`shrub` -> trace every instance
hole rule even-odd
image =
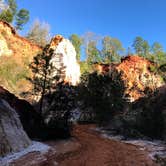
[[[96,120],[100,124],[104,124],[104,123],[109,121],[113,115],[117,113],[122,111],[125,103],[125,101],[123,97],[124,88],[122,80],[120,78],[120,74],[116,72],[116,78],[112,76],[106,75],[98,74],[95,72],[90,74],[86,73],[82,76],[81,80],[82,80],[80,85],[79,86],[79,100],[83,101],[85,107],[91,107],[96,116],[94,120]]]
[[[48,130],[49,131],[54,131],[55,137],[66,137],[70,136],[71,125],[70,121],[71,115],[70,111],[75,108],[76,104],[75,101],[75,97],[76,93],[74,87],[71,86],[67,84],[59,83],[58,85],[57,83],[56,89],[54,92],[44,96],[44,103],[45,107],[43,109],[44,112],[43,117]]]
[[[157,92],[153,93],[152,93],[147,97],[145,97],[140,99],[134,103],[131,103],[131,106],[129,110],[125,112],[125,114],[115,116],[111,122],[111,127],[118,133],[116,134],[121,134],[125,136],[126,138],[130,137],[141,138],[146,137],[154,139],[160,139],[165,137],[163,137],[164,133],[164,129],[166,132],[166,122],[163,109],[165,106],[165,98],[163,94],[161,95]],[[116,125],[119,124],[121,125]]]

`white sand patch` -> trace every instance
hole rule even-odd
[[[121,135],[115,135],[110,133],[112,132],[104,130],[103,128],[95,128],[95,132],[96,131],[100,132],[102,137],[112,140],[114,140],[122,142],[128,144],[130,144],[138,146],[140,150],[146,151],[149,152],[149,156],[152,160],[156,160],[157,158],[161,158],[166,160],[166,142],[159,140],[154,140],[152,141],[140,139],[135,139],[125,140],[123,136]]]
[[[33,145],[31,145],[25,149],[21,151],[16,153],[12,153],[4,157],[0,157],[0,166],[8,166],[10,162],[14,161],[14,160],[18,159],[23,156],[31,152],[41,152],[39,153],[43,154],[49,151],[50,147],[50,146],[47,145],[39,142],[33,141],[32,144]]]
[[[166,158],[166,146],[165,142],[158,140],[151,141],[145,140],[131,140],[127,141],[124,141],[122,142],[127,143],[141,147],[138,149],[143,150],[145,150],[149,152],[149,156],[152,160],[156,160],[156,157],[160,157],[158,158],[162,157],[163,159],[164,155]]]

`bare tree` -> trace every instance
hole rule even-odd
[[[101,38],[101,36],[96,34],[92,32],[86,32],[82,37],[84,46],[85,46],[86,59],[87,61],[89,53],[89,49],[88,46],[89,48],[89,43],[94,42],[97,44],[98,42]]]
[[[26,37],[28,39],[35,43],[36,43],[41,46],[45,46],[50,40],[50,28],[49,24],[44,22],[40,22],[39,20],[35,20],[33,23],[31,28],[27,34]]]

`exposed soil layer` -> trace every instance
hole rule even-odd
[[[91,129],[96,126],[90,125],[76,125],[73,129],[73,138],[69,140],[59,141],[51,141],[47,143],[53,148],[46,154],[40,154],[36,152],[28,154],[27,155],[12,163],[11,162],[12,166],[53,166],[57,165],[62,166],[158,166],[150,158],[148,155],[148,152],[140,150],[139,147],[132,145],[119,142],[120,141],[111,140],[104,138],[97,132]]]

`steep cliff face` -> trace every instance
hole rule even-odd
[[[5,22],[1,21],[0,22],[0,42],[4,43],[1,45],[4,45],[0,47],[1,52],[0,56],[2,56],[6,55],[6,54],[5,50],[6,52],[7,50],[7,55],[12,55],[16,57],[14,58],[18,58],[17,60],[21,59],[22,55],[23,57],[27,57],[29,60],[33,60],[32,59],[38,52],[42,50],[42,48],[37,45],[32,43],[23,37],[19,36],[13,27],[9,24]],[[10,53],[8,53],[9,50]]]
[[[50,48],[54,50],[54,55],[52,59],[51,58],[51,63],[59,70],[63,71],[63,77],[62,79],[66,82],[72,85],[75,85],[79,83],[80,75],[80,67],[78,63],[77,62],[76,57],[76,53],[75,49],[72,44],[69,40],[64,38],[60,35],[57,35],[52,39],[50,44]],[[52,75],[56,75],[58,73],[56,72]]]
[[[20,92],[27,91],[30,87],[30,86],[26,80],[25,77],[29,75],[30,71],[28,67],[29,63],[32,61],[33,57],[39,53],[43,49],[38,46],[34,44],[33,44],[24,38],[19,36],[16,32],[14,28],[11,27],[8,23],[1,21],[0,22],[0,84],[5,87],[9,90],[15,93]]]

